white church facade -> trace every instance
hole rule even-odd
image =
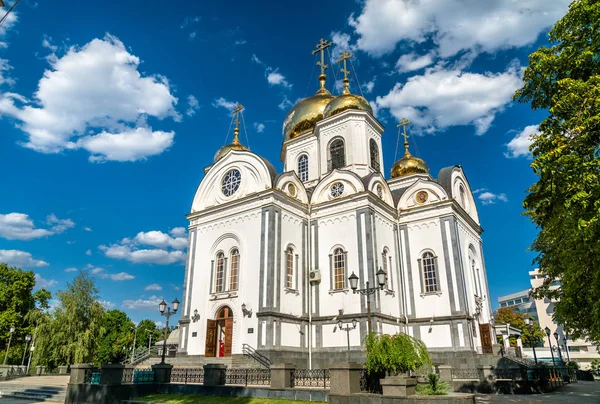
[[[194,195],[189,221],[189,245],[180,323],[179,355],[216,357],[240,354],[251,348],[277,362],[294,362],[304,367],[323,366],[331,360],[345,358],[348,343],[346,332],[337,329],[338,320],[348,324],[357,319],[357,328],[349,332],[350,351],[354,360],[364,358],[364,339],[367,334],[367,296],[353,293],[347,278],[353,273],[359,278],[359,288],[377,285],[376,272],[381,269],[387,274],[384,287],[371,296],[372,332],[392,334],[403,332],[422,340],[431,351],[491,352],[492,338],[490,328],[491,308],[481,238],[481,229],[473,195],[461,166],[444,167],[434,179],[424,161],[411,155],[405,138],[405,155],[393,165],[390,179],[385,177],[381,137],[384,130],[365,99],[349,92],[347,78],[343,94],[334,97],[326,88],[323,68],[318,92],[294,105],[284,122],[281,158],[285,169],[280,173],[267,161],[240,144],[236,125],[233,142],[219,150]]]

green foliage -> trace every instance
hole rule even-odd
[[[102,323],[100,331],[100,340],[98,348],[98,352],[94,362],[97,365],[108,363],[119,363],[125,359],[130,352],[130,350],[133,345],[133,330],[135,325],[128,317],[125,313],[119,310],[111,310],[103,312]]]
[[[600,376],[600,359],[593,359],[591,365],[591,370],[594,375],[599,376]]]
[[[532,109],[547,109],[550,115],[542,122],[530,148],[534,159],[531,166],[539,180],[529,188],[524,202],[525,214],[530,217],[540,231],[531,248],[537,255],[535,261],[546,279],[542,287],[533,292],[535,297],[555,300],[554,320],[563,325],[573,338],[586,337],[600,344],[600,229],[600,84],[600,59],[597,54],[600,47],[600,2],[593,0],[577,0],[572,2],[566,15],[557,22],[549,34],[552,47],[542,47],[530,55],[529,64],[524,73],[524,86],[515,93],[514,100],[524,103],[531,103]]]
[[[567,362],[566,366],[569,368],[577,370],[581,368],[580,367],[578,363],[574,361],[570,361],[568,362]]]
[[[415,387],[418,395],[446,395],[450,387],[447,381],[439,381],[439,375],[435,373],[429,373],[427,377],[428,384],[425,385],[419,384]]]
[[[522,334],[521,337],[523,342],[523,346],[528,347],[532,347],[535,343],[535,347],[543,345],[543,341],[546,335],[537,322],[531,317],[508,307],[497,309],[494,314],[495,322],[500,323],[508,324],[520,330]],[[511,337],[509,338],[511,346],[517,346],[516,337]],[[525,318],[528,318],[532,320],[532,325],[528,327],[525,323]]]
[[[144,319],[138,323],[137,327],[138,331],[137,330],[136,347],[138,348],[143,347],[147,347],[150,342],[153,344],[163,338],[160,330],[156,326],[155,321],[148,319]],[[152,337],[150,341],[150,336]]]
[[[392,335],[371,333],[366,337],[367,361],[364,368],[370,373],[385,372],[389,374],[393,374],[404,373],[409,371],[415,371],[426,365],[432,366],[425,344],[421,341],[403,333]]]
[[[44,289],[33,292],[35,284],[34,273],[0,263],[0,350],[1,354],[0,361],[3,361],[7,346],[10,339],[10,349],[7,358],[7,364],[21,364],[26,343],[25,336],[33,334],[35,322],[30,320],[28,313],[35,309],[36,305],[41,306],[46,305],[51,296],[50,292]],[[16,328],[11,340],[10,331],[11,325]]]

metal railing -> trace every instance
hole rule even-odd
[[[122,364],[131,364],[133,365],[138,364],[151,357],[159,353],[158,347],[153,347],[149,348],[144,347],[137,349],[133,358],[129,357],[122,361]]]
[[[149,368],[125,368],[123,371],[122,384],[150,384],[154,383],[155,379],[155,373],[153,369]]]
[[[385,377],[385,373],[375,374],[369,374],[365,368],[360,371],[360,391],[363,392],[375,394],[381,394],[383,393],[381,385],[380,380]]]
[[[311,387],[330,388],[330,373],[329,369],[297,369],[292,372],[291,381],[291,387]]]
[[[513,380],[521,380],[522,378],[522,374],[521,369],[509,368],[499,369],[497,368],[493,370],[494,375],[496,379]],[[534,377],[533,374],[532,377]]]
[[[224,385],[240,385],[247,386],[266,385],[270,385],[271,381],[271,371],[267,369],[240,368],[240,369],[229,368],[224,371]]]
[[[474,368],[467,368],[463,369],[457,368],[453,368],[452,371],[452,379],[479,380],[479,377],[480,378],[478,369]]]
[[[268,369],[270,369],[271,363],[270,359],[259,353],[251,346],[245,343],[242,346],[242,353],[246,356],[247,356],[251,358],[264,367]]]
[[[100,383],[100,379],[101,373],[100,369],[96,368],[89,368],[91,369],[86,369],[84,375],[84,383],[87,384],[96,384],[96,385]]]
[[[197,384],[204,384],[204,368],[173,368],[171,371],[170,383]]]

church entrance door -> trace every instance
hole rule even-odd
[[[207,320],[207,333],[205,351],[205,357],[226,357],[231,356],[232,350],[233,315],[232,311],[228,306],[224,306],[217,314],[215,320]]]
[[[479,325],[482,347],[482,352],[485,353],[493,353],[492,343],[491,336],[490,323],[485,323],[487,324],[481,324]]]

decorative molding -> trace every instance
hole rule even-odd
[[[331,289],[328,291],[329,295],[335,295],[333,294],[343,293],[346,295],[348,294],[350,290],[347,288],[343,288],[345,289]]]

